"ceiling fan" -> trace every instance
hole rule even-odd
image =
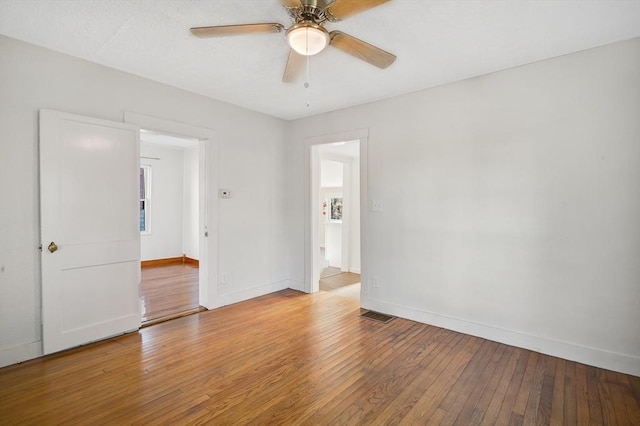
[[[336,22],[390,1],[385,0],[279,0],[293,20],[293,25],[287,29],[280,23],[266,23],[195,27],[190,29],[195,36],[205,38],[260,33],[277,33],[285,31],[286,38],[291,49],[283,77],[283,82],[293,82],[300,72],[304,65],[306,57],[319,53],[329,45],[382,69],[386,68],[395,61],[396,56],[377,47],[337,30],[329,32],[324,26],[325,22]]]

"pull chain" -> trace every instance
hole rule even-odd
[[[306,106],[309,107],[310,105],[309,95],[309,91],[310,83],[309,85],[310,77],[310,55],[305,58],[307,59],[306,64],[307,72],[306,81],[304,84],[307,93],[307,97]]]
[[[306,60],[306,81],[304,84],[304,86],[306,90],[307,97],[306,106],[309,107],[310,105],[309,95],[309,91],[310,83],[309,85],[310,77],[310,55],[308,55],[308,46],[309,42],[308,39],[309,35],[309,31],[307,29],[306,34],[306,47],[307,51]]]

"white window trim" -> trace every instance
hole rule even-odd
[[[140,231],[141,236],[152,235],[151,220],[151,209],[152,201],[151,203],[152,185],[152,169],[151,165],[140,165],[140,169],[141,168],[145,170],[145,192],[146,198],[139,200],[145,202],[145,231]]]

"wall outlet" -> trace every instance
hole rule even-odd
[[[220,278],[220,282],[222,285],[226,285],[228,282],[228,275],[227,273],[223,273]]]
[[[381,285],[379,277],[372,277],[372,287],[375,288],[380,288]]]
[[[373,199],[371,205],[372,211],[377,212],[382,212],[384,207],[383,208],[383,203],[382,201],[378,199]]]

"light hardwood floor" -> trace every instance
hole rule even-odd
[[[286,290],[249,301],[151,326],[137,332],[63,353],[0,369],[0,423],[9,425],[190,424],[237,425],[248,424],[361,425],[400,424],[510,425],[529,424],[640,425],[640,378],[609,371],[398,318],[384,325],[361,317],[358,302],[323,291],[312,295]]]
[[[342,272],[336,268],[326,268],[321,275],[319,283],[319,289],[325,291],[329,291],[333,290],[360,282],[360,275],[348,272]]]
[[[319,283],[319,291],[327,291],[339,296],[348,297],[358,301],[360,300],[360,275],[348,272],[343,272],[338,268],[329,267],[331,268],[326,268],[322,271]]]
[[[168,265],[145,267],[141,270],[142,298],[142,322],[154,320],[184,312],[191,311],[199,308],[199,291],[198,280],[199,268],[190,264],[174,264]]]

